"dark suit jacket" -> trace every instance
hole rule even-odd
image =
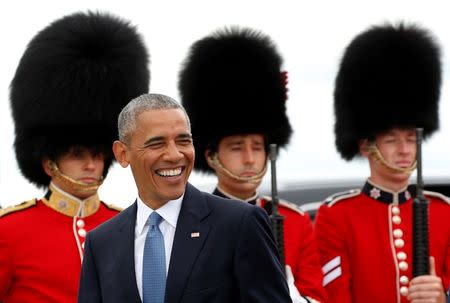
[[[218,302],[230,303],[239,302],[291,302],[288,289],[278,257],[267,215],[261,208],[238,201],[220,198],[200,191],[188,183],[177,223],[167,278],[165,303],[181,302],[185,303]],[[134,237],[137,206],[136,202],[121,213],[88,234],[85,243],[85,252],[81,275],[78,303],[99,302],[112,303],[116,302],[127,303],[141,302],[136,282],[134,256]],[[191,233],[200,233],[200,237],[191,237]]]

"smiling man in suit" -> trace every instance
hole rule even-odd
[[[261,208],[238,201],[232,201],[201,192],[187,182],[194,163],[195,156],[189,119],[183,107],[173,99],[164,95],[148,94],[132,100],[122,111],[119,117],[119,141],[114,141],[113,150],[117,160],[124,167],[130,165],[138,190],[137,201],[115,218],[88,234],[85,244],[85,254],[80,283],[79,302],[142,302],[146,303],[203,302],[291,302],[288,289],[278,257],[267,215]]]

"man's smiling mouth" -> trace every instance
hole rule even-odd
[[[173,177],[181,175],[183,169],[184,168],[180,167],[175,169],[170,169],[158,170],[157,169],[156,174],[163,177]]]

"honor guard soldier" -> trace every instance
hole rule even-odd
[[[214,173],[218,179],[218,185],[214,191],[215,195],[242,200],[265,208],[270,214],[271,208],[270,198],[260,196],[257,191],[267,168],[269,143],[276,143],[280,148],[287,144],[292,132],[286,112],[286,74],[280,71],[282,59],[271,39],[258,31],[246,28],[224,28],[194,43],[180,73],[179,86],[181,98],[191,120],[195,149],[200,155],[196,160],[194,169],[200,172],[209,174]],[[309,215],[301,210],[297,205],[280,200],[279,212],[284,218],[284,249],[286,264],[288,282],[293,302],[323,302],[325,298],[317,248]]]
[[[47,188],[46,195],[0,211],[0,299],[3,303],[24,302],[76,302],[86,233],[117,214],[119,209],[100,201],[97,191],[108,171],[113,159],[111,146],[117,135],[117,117],[121,109],[130,99],[147,92],[149,83],[148,54],[140,36],[129,22],[108,14],[96,13],[76,13],[55,21],[38,33],[31,41],[21,59],[11,84],[10,99],[16,134],[14,146],[18,163],[22,173],[29,181],[41,188]]]
[[[430,273],[413,278],[413,200],[415,196],[414,186],[408,187],[409,179],[416,166],[416,127],[423,128],[425,139],[438,129],[438,105],[441,81],[440,50],[430,32],[418,26],[400,23],[372,27],[357,36],[345,50],[336,79],[334,97],[336,147],[343,159],[351,160],[359,156],[367,158],[370,169],[370,176],[362,188],[332,196],[321,206],[316,217],[315,226],[324,277],[324,283],[330,302],[344,303],[349,302],[445,302],[444,290],[448,289],[450,269],[450,208],[448,198],[438,193],[424,192],[429,204],[429,239]]]

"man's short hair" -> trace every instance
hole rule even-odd
[[[178,102],[172,98],[168,96],[160,94],[144,94],[130,101],[122,110],[119,115],[118,120],[118,124],[119,140],[125,143],[129,143],[130,138],[130,134],[135,130],[136,126],[136,120],[139,115],[145,111],[154,110],[179,109],[183,111],[185,115],[190,129],[190,121],[188,116],[183,106]]]

